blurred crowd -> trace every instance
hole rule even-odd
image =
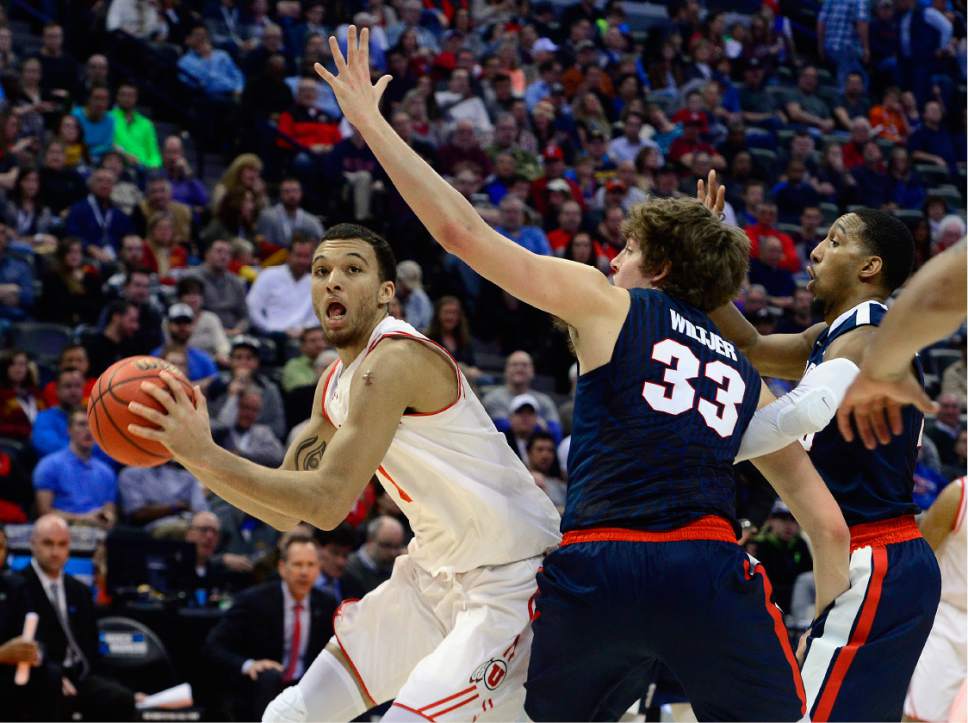
[[[286,537],[207,492],[178,464],[124,469],[96,447],[84,409],[96,376],[118,359],[141,353],[164,357],[205,389],[217,443],[262,465],[278,466],[297,427],[309,417],[316,381],[335,356],[318,325],[309,294],[311,255],[325,227],[350,219],[384,233],[399,257],[397,294],[390,311],[448,348],[478,391],[488,412],[556,506],[564,506],[576,368],[564,334],[547,316],[509,296],[434,245],[312,68],[317,61],[335,72],[328,39],[334,35],[345,51],[347,25],[369,28],[373,75],[392,74],[382,109],[398,134],[456,187],[500,233],[533,251],[595,266],[604,274],[624,245],[622,223],[630,208],[649,199],[695,194],[695,181],[715,168],[727,188],[725,222],[741,226],[752,240],[749,277],[736,303],[761,333],[800,331],[819,320],[805,283],[809,255],[835,218],[857,205],[890,210],[912,228],[919,265],[965,236],[966,31],[963,5],[946,0],[667,1],[389,0],[12,0],[0,16],[0,419],[0,524],[33,525],[20,544],[22,576],[0,576],[18,594],[0,595],[0,646],[19,631],[17,596],[46,595],[53,616],[43,669],[57,666],[48,694],[25,697],[24,718],[60,718],[64,701],[94,717],[128,719],[136,699],[112,677],[97,677],[96,613],[128,613],[144,604],[212,612],[210,624],[176,664],[180,680],[201,659],[220,674],[207,700],[229,717],[254,717],[281,686],[296,681],[331,631],[330,616],[339,599],[361,596],[384,580],[411,535],[407,521],[374,480],[335,532],[304,530]],[[746,544],[764,561],[792,630],[813,617],[809,585],[810,555],[794,519],[750,465],[740,465],[737,505]],[[952,478],[965,474],[965,330],[921,356],[941,410],[926,426],[916,477],[916,499],[925,509]],[[63,623],[43,576],[63,582],[68,550],[79,529],[97,532],[86,592],[68,585]],[[110,560],[158,543],[170,569],[163,583],[111,570]],[[251,633],[270,614],[280,633]],[[246,682],[245,694],[225,703],[223,692]],[[178,551],[190,551],[191,563],[178,575]]]

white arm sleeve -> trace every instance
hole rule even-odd
[[[772,453],[805,436],[821,431],[830,423],[851,384],[859,372],[858,367],[850,360],[841,358],[825,362],[811,369],[793,390],[756,412],[744,435],[735,461],[739,462]]]

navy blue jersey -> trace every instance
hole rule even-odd
[[[803,443],[813,463],[841,508],[848,526],[917,513],[919,509],[913,502],[913,475],[923,423],[923,414],[913,406],[903,407],[902,415],[904,427],[901,435],[893,436],[889,444],[877,446],[873,451],[866,449],[859,438],[848,444],[841,435],[836,422],[832,422],[822,431],[806,438]],[[866,301],[841,315],[817,339],[810,355],[807,370],[823,362],[825,353],[833,341],[862,326],[879,326],[888,308],[877,301]],[[920,362],[915,358],[916,374],[923,385]]]
[[[705,515],[719,515],[733,522],[735,514],[735,481],[733,465],[742,437],[756,409],[761,387],[760,377],[748,360],[720,335],[715,325],[704,313],[657,290],[632,289],[629,312],[617,340],[610,362],[578,377],[569,461],[569,480],[562,532],[608,526],[644,530],[666,530],[679,527]]]

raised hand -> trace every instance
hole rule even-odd
[[[197,462],[205,458],[207,452],[213,444],[206,399],[197,385],[193,388],[194,402],[186,393],[180,381],[167,371],[161,371],[160,379],[167,385],[167,389],[150,382],[142,382],[141,389],[152,396],[165,409],[164,413],[133,401],[127,406],[131,412],[154,424],[155,428],[130,423],[127,430],[138,436],[160,442],[180,461]]]
[[[708,182],[704,183],[703,179],[699,179],[697,183],[697,199],[718,217],[723,213],[725,202],[725,186],[719,184],[715,169],[709,171]]]
[[[369,60],[369,28],[363,28],[357,39],[357,28],[351,24],[347,31],[347,54],[345,60],[335,36],[330,36],[329,43],[332,55],[338,72],[335,76],[318,63],[313,66],[318,75],[330,85],[347,120],[358,128],[369,120],[379,117],[379,101],[392,77],[384,74],[374,85],[371,80]]]
[[[872,450],[879,444],[889,444],[892,434],[899,435],[903,431],[902,408],[911,403],[923,412],[930,414],[936,412],[936,406],[927,395],[910,370],[906,370],[900,378],[887,381],[873,379],[862,371],[852,384],[838,410],[837,420],[842,436],[849,442],[854,440],[854,431],[851,424],[852,414],[857,432],[866,448]]]

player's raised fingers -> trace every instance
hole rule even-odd
[[[187,404],[192,406],[187,394],[185,391],[182,380],[171,373],[166,371],[161,371],[160,376],[166,383],[171,393],[175,399],[178,405],[182,405]]]
[[[350,25],[347,30],[347,52],[346,57],[348,68],[354,68],[358,61],[358,47],[357,30],[355,25]]]
[[[725,187],[721,185],[718,188],[715,202],[714,211],[717,214],[722,214],[725,206]]]
[[[318,62],[314,64],[314,69],[317,74],[326,82],[331,86],[333,86],[336,79],[323,65]]]
[[[362,71],[369,75],[369,30],[367,27],[363,27],[360,32],[359,47],[359,56],[358,61]]]
[[[194,385],[193,389],[194,393],[195,405],[196,410],[205,414],[208,415],[207,404],[207,400],[202,391],[200,385]]]
[[[168,412],[172,412],[176,406],[176,401],[169,392],[156,384],[151,382],[145,381],[140,384],[141,390],[148,394],[160,403]]]
[[[135,401],[133,401],[128,404],[129,411],[159,426],[164,427],[170,418],[167,414],[163,414],[152,408]]]
[[[164,432],[162,430],[158,430],[134,424],[129,424],[127,430],[136,436],[155,441],[163,441]]]
[[[329,36],[329,43],[331,52],[338,74],[345,72],[347,65],[337,40],[335,36]]]
[[[383,75],[377,82],[375,86],[378,102],[381,97],[389,83],[392,81],[392,76],[388,75]]]

